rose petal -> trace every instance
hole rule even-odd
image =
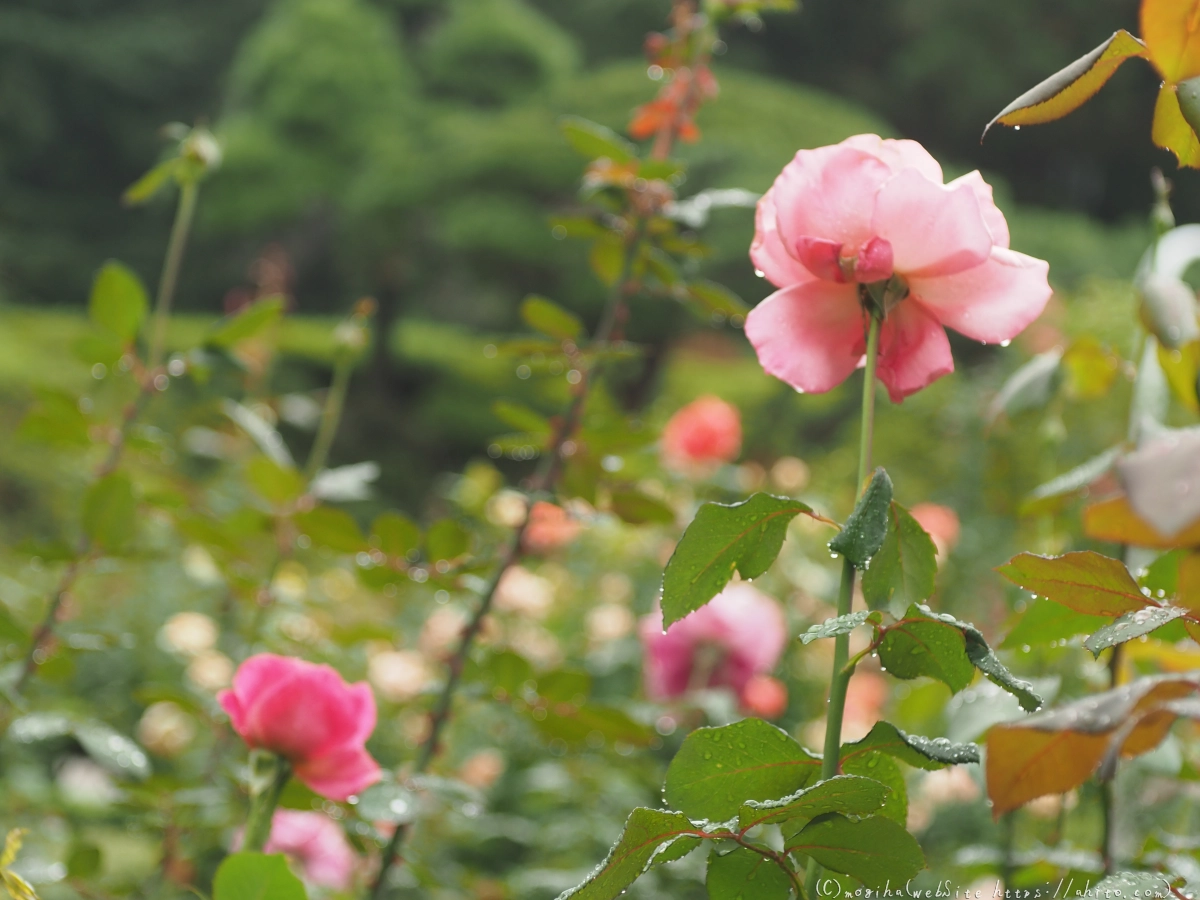
[[[882,327],[877,377],[887,388],[893,402],[898,402],[954,370],[954,366],[949,344],[945,331],[937,321],[917,304],[905,301],[890,312]]]
[[[873,233],[891,242],[896,272],[908,277],[954,274],[979,265],[987,260],[993,243],[974,190],[967,184],[951,187],[932,182],[913,169],[907,169],[892,178],[878,192],[872,224]]]
[[[841,145],[863,150],[876,156],[889,166],[893,173],[897,173],[906,168],[914,168],[927,178],[940,184],[945,179],[940,165],[919,142],[905,139],[883,139],[873,133],[853,136],[842,141]]]
[[[843,283],[846,279],[841,267],[841,253],[844,245],[841,243],[802,235],[797,241],[794,249],[796,257],[807,270],[821,280]]]
[[[949,276],[909,279],[910,299],[923,306],[943,324],[970,338],[987,343],[997,343],[1012,339],[1042,313],[1052,293],[1047,280],[1048,263],[1004,248],[993,248],[990,257],[983,265]]]
[[[975,170],[950,182],[946,187],[953,188],[966,184],[974,191],[983,218],[992,238],[994,246],[1005,248],[1010,247],[1010,233],[1005,217],[995,204],[992,186],[985,182],[979,171]]]
[[[799,151],[776,180],[772,189],[777,212],[777,226],[785,248],[795,247],[801,237],[816,238],[843,244],[854,251],[872,236],[871,220],[876,194],[892,174],[886,164],[872,154],[850,147],[836,145],[817,149]]]
[[[326,798],[341,802],[381,779],[381,770],[377,763],[362,746],[339,747],[332,752],[303,762],[295,766],[294,773],[297,778],[315,792]]]
[[[773,190],[769,190],[760,199],[756,207],[756,223],[755,237],[750,250],[750,256],[755,269],[761,272],[766,279],[777,287],[781,288],[811,280],[815,277],[790,255],[784,246],[778,232],[776,222],[776,209],[773,197]]]
[[[857,366],[862,357],[865,344],[863,315],[857,300],[857,290],[855,285],[813,281],[778,291],[767,298],[751,311],[745,323],[745,334],[757,352],[760,363],[766,371],[801,391],[815,393],[825,392],[840,384]]]
[[[308,664],[272,688],[267,689],[247,710],[249,731],[256,736],[259,746],[272,750],[296,762],[324,754],[335,748],[352,744],[362,745],[375,727],[375,704],[370,688],[365,684],[348,686],[330,666]]]

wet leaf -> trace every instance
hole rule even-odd
[[[393,782],[379,782],[365,789],[359,797],[354,809],[363,820],[370,822],[386,822],[402,824],[414,821],[418,811],[418,798],[407,788]]]
[[[604,863],[579,886],[563,894],[561,900],[571,897],[577,900],[614,900],[645,871],[656,862],[666,861],[666,857],[678,858],[698,845],[705,835],[688,818],[678,813],[638,807],[632,812],[618,841],[613,847]]]
[[[743,900],[749,896],[757,900],[788,900],[792,895],[792,879],[774,862],[747,848],[740,847],[723,855],[712,854],[709,859],[706,880],[706,887],[710,900]]]
[[[1157,146],[1170,151],[1175,155],[1180,166],[1194,168],[1200,165],[1200,141],[1195,132],[1183,116],[1175,86],[1170,84],[1164,84],[1159,91],[1155,106],[1152,125],[1152,140]]]
[[[1164,703],[1194,694],[1200,684],[1194,675],[1148,677],[1015,722],[995,725],[987,733],[986,771],[988,792],[996,817],[1042,795],[1064,793],[1084,783],[1099,766],[1107,750],[1110,738],[1132,717],[1139,719],[1120,744],[1120,753],[1128,758],[1154,749],[1169,730],[1177,715],[1167,710],[1154,709]]]
[[[841,761],[841,770],[848,775],[859,775],[884,784],[890,791],[883,805],[876,813],[903,825],[907,822],[908,808],[907,789],[905,775],[900,766],[894,758],[883,752],[870,750],[846,752],[850,745],[843,745],[843,753]],[[785,825],[785,833],[794,834],[794,830]]]
[[[787,850],[808,855],[826,868],[851,876],[871,888],[881,888],[889,882],[902,885],[924,868],[925,861],[919,845],[903,826],[885,817],[877,816],[856,820],[852,820],[836,813],[830,813],[813,821],[787,842]]]
[[[889,506],[887,531],[884,541],[862,577],[863,595],[869,607],[879,609],[894,606],[901,610],[912,604],[927,600],[933,593],[937,571],[936,548],[931,538],[905,508],[893,501]]]
[[[1137,515],[1126,497],[1122,496],[1094,504],[1085,509],[1083,515],[1084,532],[1089,537],[1097,540],[1143,547],[1168,550],[1179,547],[1200,546],[1200,521],[1173,537],[1165,536]]]
[[[831,551],[843,555],[858,568],[864,568],[879,550],[884,542],[887,531],[893,489],[891,480],[883,468],[877,468],[868,486],[842,529],[829,544]]]
[[[999,646],[1004,649],[1019,648],[1026,645],[1033,646],[1044,645],[1071,638],[1077,635],[1090,633],[1108,624],[1108,617],[1082,614],[1045,598],[1039,598],[1030,605],[1013,628],[1009,631]]]
[[[1019,510],[1022,516],[1039,515],[1057,511],[1067,499],[1083,492],[1092,484],[1110,471],[1124,449],[1121,445],[1111,448],[1038,487],[1026,497]]]
[[[1024,589],[1084,614],[1113,617],[1152,605],[1123,563],[1092,551],[1076,551],[1057,557],[1047,557],[1029,553],[1021,553],[996,569],[1001,575]]]
[[[779,555],[790,521],[800,514],[815,515],[811,507],[794,499],[758,493],[747,500],[733,505],[710,503],[702,505],[673,552],[664,572],[662,604],[665,627],[704,605],[722,590],[736,571],[745,579],[752,579],[764,573]]]
[[[974,667],[966,652],[966,642],[962,631],[954,625],[925,616],[915,604],[906,613],[903,619],[886,628],[878,650],[880,663],[893,676],[903,679],[911,679],[924,676],[940,680],[956,693],[969,685],[975,674]]]
[[[762,801],[750,801],[742,805],[738,818],[738,827],[743,831],[760,824],[777,823],[799,818],[811,819],[829,812],[837,812],[847,815],[862,816],[877,812],[891,793],[891,789],[879,781],[859,775],[837,775],[778,800]]]
[[[1126,614],[1092,634],[1083,644],[1097,657],[1103,650],[1152,632],[1169,623],[1186,615],[1189,611],[1185,608],[1162,606],[1150,606]]]
[[[1196,29],[1197,0],[1143,0],[1140,12],[1140,29],[1150,59],[1169,84],[1200,75],[1200,34]]]
[[[784,731],[759,719],[749,718],[727,726],[697,729],[687,736],[668,769],[664,787],[665,798],[670,806],[697,820],[726,821],[737,816],[744,802],[774,800],[789,796],[812,782],[820,774],[820,761],[811,755]]]
[[[1053,121],[1066,115],[1078,108],[1100,90],[1124,61],[1132,57],[1147,55],[1146,47],[1134,36],[1120,29],[1101,45],[1023,94],[1003,109],[985,128],[984,135],[996,123],[1015,126]]]
[[[949,765],[976,763],[980,761],[979,747],[972,743],[956,743],[944,738],[930,738],[908,734],[888,722],[880,721],[874,725],[868,735],[860,740],[843,746],[841,752],[842,762],[868,752],[880,752],[900,760],[912,766],[926,770],[942,769]]]
[[[867,623],[878,624],[883,620],[879,612],[862,610],[850,613],[846,615],[828,619],[823,623],[811,626],[805,633],[800,636],[801,642],[806,645],[816,640],[849,633],[855,628]]]

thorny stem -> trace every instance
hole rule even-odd
[[[511,537],[506,549],[483,592],[477,609],[461,633],[458,647],[447,663],[447,678],[431,713],[429,731],[418,752],[412,773],[420,774],[428,770],[440,749],[441,737],[450,718],[454,698],[462,673],[475,641],[492,606],[497,588],[504,575],[521,557],[523,539],[529,524],[533,498],[554,488],[561,473],[564,461],[569,455],[564,449],[578,428],[589,391],[603,369],[602,362],[598,360],[584,375],[556,432],[550,449],[543,457],[529,485],[525,516]],[[645,232],[644,224],[639,220],[628,239],[621,272],[613,287],[592,340],[593,346],[601,350],[610,342],[623,315],[626,298],[631,291],[633,266],[640,252]],[[398,825],[384,850],[379,871],[368,895],[373,900],[382,896],[390,873],[398,858],[411,825]]]
[[[846,664],[849,654],[849,634],[842,634],[835,638],[830,694],[827,710],[821,779],[826,780],[838,774],[840,763],[841,732],[847,688],[854,669]],[[870,470],[874,427],[874,405],[881,319],[872,312],[868,332],[863,388],[859,459],[856,489],[860,492]],[[857,570],[850,560],[844,558],[837,607],[837,616],[848,615],[851,611]],[[813,861],[809,864],[806,875],[806,890],[809,897],[814,897],[821,867]]]
[[[133,426],[144,411],[156,389],[154,383],[161,360],[173,297],[196,206],[198,186],[193,180],[181,185],[180,198],[169,239],[158,291],[147,367],[141,374],[138,396],[124,410],[120,425],[112,439],[109,453],[94,472],[94,480],[99,480],[113,473],[119,464]],[[40,657],[43,646],[50,638],[62,607],[93,548],[90,540],[85,536],[80,542],[75,558],[67,566],[47,605],[46,613],[35,631],[9,699],[18,701],[25,685],[41,663]]]

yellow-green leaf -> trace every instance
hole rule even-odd
[[[1200,0],[1142,0],[1140,21],[1141,32],[1151,61],[1170,85],[1200,74]]]
[[[1003,109],[985,128],[984,135],[996,123],[1012,126],[1050,122],[1063,117],[1078,108],[1100,90],[1124,61],[1132,57],[1146,55],[1146,46],[1127,31],[1119,30],[1101,45],[1023,94]]]
[[[1175,86],[1165,83],[1159,92],[1155,107],[1152,128],[1152,140],[1157,146],[1170,151],[1175,155],[1181,167],[1200,168],[1200,140],[1183,116]]]

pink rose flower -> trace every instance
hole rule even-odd
[[[860,286],[891,282],[894,292],[909,292],[887,312],[881,329],[878,374],[896,403],[954,369],[945,326],[984,343],[1001,343],[1014,337],[1039,316],[1051,296],[1047,263],[1010,250],[1007,223],[993,201],[991,189],[976,170],[945,185],[940,165],[917,142],[859,135],[832,146],[799,151],[757,205],[756,234],[749,254],[757,270],[779,289],[748,314],[745,331],[766,371],[801,391],[819,393],[833,389],[864,363],[867,318],[860,301]]]
[[[273,752],[289,760],[298,779],[317,793],[331,800],[342,801],[380,779],[380,768],[364,747],[376,724],[376,703],[367,683],[347,684],[333,668],[293,658],[261,653],[245,660],[234,675],[232,689],[221,692],[217,699],[231,719],[233,727],[249,747]]]
[[[859,740],[867,735],[875,724],[882,718],[883,708],[887,700],[889,691],[887,680],[882,675],[869,671],[861,671],[855,673],[847,686],[845,701],[842,731],[842,741]]]
[[[936,547],[939,560],[949,554],[958,543],[961,529],[959,518],[954,510],[942,505],[931,503],[920,503],[909,510],[912,516],[929,535]]]
[[[786,711],[788,704],[788,691],[786,685],[778,679],[768,675],[756,675],[748,681],[742,690],[740,699],[743,710],[747,713],[766,719],[775,719]]]
[[[347,891],[353,887],[354,873],[360,863],[341,827],[326,815],[316,812],[281,809],[274,812],[270,835],[263,852],[270,854],[283,854],[290,860],[302,879],[312,885]]]
[[[741,449],[742,435],[740,415],[737,408],[717,397],[709,395],[701,397],[677,411],[668,422],[663,431],[660,445],[664,465],[668,468],[686,475],[702,477],[714,471],[719,465],[736,459]]]
[[[710,687],[729,687],[739,695],[755,675],[769,673],[777,663],[787,640],[786,624],[782,611],[776,602],[747,583],[739,582],[729,586],[706,605],[675,623],[663,633],[661,610],[642,618],[640,634],[643,645],[644,679],[646,692],[652,699],[663,700],[681,695],[690,689]]]

